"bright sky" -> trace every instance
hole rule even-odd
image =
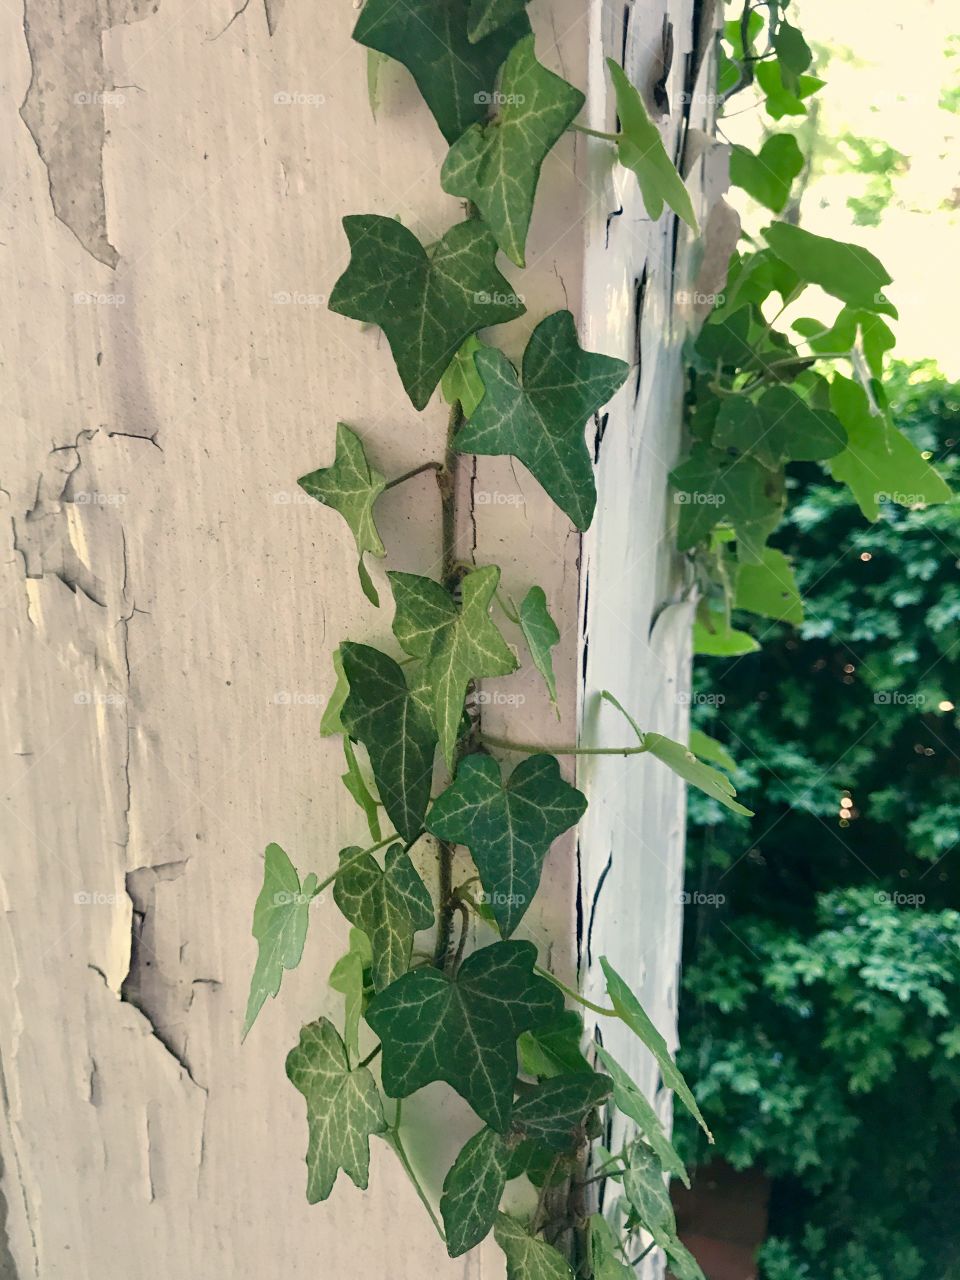
[[[802,207],[802,223],[810,231],[863,244],[883,262],[895,282],[887,292],[900,310],[896,354],[905,359],[935,358],[946,374],[960,379],[960,146],[960,116],[937,105],[944,90],[954,88],[960,107],[960,4],[955,0],[909,0],[908,5],[881,0],[794,0],[797,20],[810,44],[830,47],[832,56],[824,74],[827,84],[819,94],[821,121],[828,137],[846,133],[887,142],[909,158],[908,171],[894,177],[894,195],[878,227],[856,226],[846,203],[849,196],[862,194],[868,179],[858,174],[832,172],[816,176],[807,188]],[[776,129],[788,124],[750,113],[729,120],[723,127],[729,138],[756,144],[760,124]],[[729,104],[733,113],[746,94]]]

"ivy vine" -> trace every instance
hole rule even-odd
[[[582,818],[588,799],[561,776],[558,754],[649,754],[728,807],[743,814],[715,745],[703,734],[691,748],[640,728],[611,693],[632,735],[626,745],[544,747],[486,736],[466,697],[479,679],[512,674],[519,664],[492,609],[519,630],[554,702],[556,690],[551,651],[560,638],[543,589],[533,583],[519,606],[502,598],[498,566],[458,563],[453,551],[455,472],[461,453],[516,456],[580,531],[590,526],[597,497],[584,426],[626,380],[627,364],[580,348],[573,315],[559,310],[534,327],[519,368],[479,335],[526,310],[496,266],[498,250],[521,266],[542,160],[568,128],[606,142],[636,179],[652,220],[668,208],[696,231],[693,203],[638,92],[617,63],[609,63],[620,127],[608,135],[576,124],[584,94],[538,63],[524,0],[367,0],[352,35],[371,52],[371,87],[383,55],[407,65],[450,148],[439,178],[445,191],[466,200],[468,217],[428,246],[395,219],[360,213],[343,219],[352,257],[330,296],[331,310],[383,329],[412,405],[423,410],[438,387],[452,407],[446,456],[389,480],[369,462],[360,431],[340,422],[333,462],[302,477],[303,490],[344,517],[356,540],[360,584],[371,603],[380,603],[363,558],[387,554],[375,521],[381,493],[425,470],[435,471],[445,548],[441,579],[391,571],[395,655],[350,639],[334,655],[336,682],[320,731],[343,739],[346,785],[369,835],[342,849],[330,875],[300,874],[279,845],[268,845],[252,931],[259,945],[243,1033],[302,956],[312,902],[327,886],[350,927],[350,945],[329,979],[345,1001],[342,1027],[323,1016],[303,1028],[286,1072],[307,1103],[307,1200],[327,1198],[340,1171],[366,1189],[371,1136],[390,1143],[453,1258],[494,1234],[512,1280],[619,1280],[652,1246],[662,1248],[678,1280],[703,1280],[696,1262],[679,1240],[665,1178],[686,1173],[649,1100],[607,1049],[583,1044],[583,1022],[568,1000],[626,1025],[655,1057],[662,1080],[709,1131],[667,1047],[622,976],[603,959],[609,1005],[590,1004],[540,965],[535,944],[513,936],[533,900],[549,846]],[[855,489],[874,486],[878,450],[903,483],[908,445],[883,418],[875,364],[882,357],[885,272],[871,255],[775,222],[762,247],[733,261],[728,294],[692,345],[688,408],[693,449],[672,476],[680,498],[679,545],[690,553],[701,591],[698,642],[737,646],[729,618],[732,602],[781,600],[791,571],[765,544],[783,511],[784,467],[793,458],[821,458]],[[402,1100],[436,1080],[454,1088],[482,1122],[447,1172],[439,1205],[432,1205],[405,1152]],[[771,51],[755,54],[756,14],[749,8],[720,63],[723,92],[762,76],[778,109],[810,92],[802,37],[782,18],[771,31]],[[776,290],[786,306],[810,282],[844,300],[841,320],[803,334],[812,354],[803,356],[762,317],[761,303]],[[763,175],[796,164],[767,146],[755,170],[740,157],[742,181],[781,201],[783,184]],[[599,1112],[613,1106],[632,1122],[633,1134],[616,1153],[599,1147]],[[537,1208],[525,1218],[501,1211],[506,1184],[523,1176],[538,1189]],[[611,1219],[590,1211],[589,1184],[609,1178],[622,1187]],[[854,378],[812,371],[846,344]],[[470,925],[482,920],[497,940],[469,951]],[[455,849],[468,850],[475,872],[455,884]],[[910,455],[916,485],[936,489],[936,480]],[[434,862],[433,893],[420,873]],[[521,758],[508,772],[496,753]]]

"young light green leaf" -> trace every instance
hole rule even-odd
[[[369,941],[360,929],[350,928],[350,948],[335,964],[329,976],[329,986],[343,995],[345,1004],[344,1041],[350,1060],[356,1060],[359,1053],[359,1026],[364,1004],[364,969],[370,967],[372,959]]]
[[[786,78],[779,60],[757,62],[755,66],[755,79],[765,97],[765,109],[773,119],[778,120],[786,116],[802,116],[808,114],[804,101],[824,86],[825,80],[806,74],[797,76],[788,71]]]
[[[642,1135],[656,1153],[664,1170],[680,1178],[686,1187],[691,1185],[684,1165],[668,1137],[652,1104],[626,1071],[613,1057],[605,1047],[597,1045],[596,1052],[613,1080],[615,1105],[621,1113],[636,1123]]]
[[[367,82],[368,100],[371,112],[375,119],[379,109],[381,97],[380,86],[381,73],[387,60],[385,55],[372,48],[367,52]]]
[[[562,779],[556,758],[540,753],[522,761],[504,784],[498,762],[484,754],[471,754],[461,762],[454,781],[434,803],[427,817],[427,829],[439,838],[469,847],[491,908],[504,938],[514,931],[530,905],[540,883],[543,861],[554,839],[577,823],[587,807],[586,797]]]
[[[533,36],[529,35],[514,45],[504,66],[498,100],[501,104],[496,120],[472,126],[455,142],[442,166],[441,184],[446,192],[474,202],[503,252],[519,266],[525,266],[524,249],[542,164],[546,156],[582,108],[585,95],[536,61]]]
[[[511,1152],[503,1136],[485,1126],[464,1145],[445,1178],[440,1204],[449,1257],[459,1257],[486,1237],[494,1223],[507,1180]]]
[[[683,1076],[675,1064],[665,1041],[654,1025],[629,987],[605,957],[599,959],[607,982],[607,990],[616,1012],[653,1054],[659,1066],[663,1084],[677,1094],[712,1142],[712,1135],[704,1120],[696,1101]]]
[[[767,538],[778,525],[785,503],[784,476],[778,472],[773,472],[749,455],[733,459],[721,451],[698,442],[694,445],[688,458],[670,474],[670,480],[678,491],[677,497],[680,507],[678,531],[678,547],[682,550],[690,549],[708,537],[714,526],[722,520],[732,526],[737,537],[738,555],[741,560],[758,562]]]
[[[732,756],[720,742],[698,729],[691,729],[689,736],[689,742],[690,750],[701,759],[707,760],[730,772],[734,772],[737,768],[736,762]]]
[[[822,460],[833,456],[845,449],[847,436],[842,424],[832,412],[811,408],[802,397],[787,386],[776,386],[766,391],[755,404],[744,396],[731,396],[724,399],[717,416],[712,442],[716,447],[750,454],[771,470],[779,470],[787,460],[806,461]]]
[[[557,707],[557,690],[551,650],[560,642],[560,632],[547,607],[546,595],[541,587],[532,585],[521,603],[519,614],[521,628],[535,666],[543,677],[552,703]]]
[[[519,665],[488,614],[501,572],[496,566],[486,566],[466,574],[461,583],[462,606],[458,609],[449,593],[441,585],[428,578],[393,571],[389,575],[397,607],[392,630],[407,654],[423,659],[427,693],[444,760],[452,768],[454,749],[461,733],[462,715],[467,687],[472,680],[509,674]]]
[[[706,1280],[705,1275],[694,1257],[677,1237],[664,1246],[668,1262],[668,1271],[678,1280]]]
[[[609,400],[626,378],[629,367],[620,360],[584,351],[578,344],[573,316],[567,311],[559,311],[544,319],[532,333],[522,360],[523,383],[521,387],[515,368],[502,352],[488,348],[477,353],[476,362],[486,392],[469,423],[458,432],[454,442],[457,451],[489,455],[511,454],[519,458],[578,529],[585,530],[591,522],[597,500],[591,460],[584,436],[584,426],[592,414]]]
[[[872,414],[867,394],[859,384],[840,375],[834,375],[830,389],[831,407],[846,428],[849,442],[844,452],[831,459],[827,465],[834,479],[848,484],[864,516],[871,521],[878,518],[881,501],[886,500],[906,506],[949,501],[953,495],[949,487],[910,440],[894,427],[887,417]]]
[[[272,842],[265,850],[263,884],[255,905],[252,932],[258,943],[258,956],[251,982],[242,1036],[246,1037],[267,997],[276,996],[280,988],[283,970],[295,968],[300,962],[307,930],[309,908],[317,887],[317,877],[311,872],[301,885],[298,874],[284,850]]]
[[[341,651],[339,647],[333,651],[332,658],[336,679],[335,687],[327,703],[321,719],[320,732],[321,736],[343,735],[345,730],[341,720],[341,710],[349,692],[349,687],[343,667]]]
[[[332,1024],[324,1017],[301,1028],[299,1044],[287,1055],[286,1072],[289,1079],[306,1100],[309,1139],[306,1160],[308,1172],[307,1199],[310,1204],[327,1199],[341,1168],[361,1190],[368,1185],[370,1135],[383,1133],[386,1129],[380,1096],[372,1074],[364,1067],[351,1069],[344,1044]]]
[[[636,1272],[622,1261],[617,1236],[610,1224],[599,1214],[594,1214],[589,1221],[589,1241],[593,1280],[635,1280]]]
[[[468,35],[471,42],[479,41],[506,24],[515,20],[524,14],[528,0],[470,0]]]
[[[852,305],[872,311],[884,304],[882,290],[893,281],[876,256],[860,246],[816,235],[801,228],[781,221],[773,223],[762,232],[772,251],[805,281],[818,285],[828,293]]]
[[[750,634],[732,627],[728,609],[721,607],[713,607],[709,601],[703,599],[698,606],[693,629],[693,651],[695,655],[736,656],[757,651],[761,646]]]
[[[574,1273],[561,1254],[543,1240],[533,1237],[519,1222],[503,1213],[498,1213],[494,1230],[495,1239],[505,1255],[507,1267],[507,1280],[574,1280]]]
[[[340,855],[342,869],[334,884],[334,899],[343,915],[366,934],[371,943],[373,984],[378,993],[409,969],[414,933],[431,927],[435,919],[431,897],[408,855],[399,843],[387,850],[383,869],[371,853],[357,859],[359,848],[345,848]]]
[[[528,1075],[549,1078],[566,1073],[579,1073],[589,1068],[580,1048],[584,1032],[582,1016],[575,1010],[564,1010],[556,1021],[532,1031],[523,1033],[518,1042],[522,1071]]]
[[[470,954],[454,977],[426,966],[409,972],[374,998],[367,1011],[367,1020],[383,1044],[382,1078],[385,1091],[390,1097],[405,1097],[433,1081],[447,1081],[491,1128],[503,1133],[509,1124],[517,1065],[516,1040],[520,1034],[556,1017],[562,1005],[562,995],[553,985],[533,973],[537,949],[527,941],[499,942]]]
[[[773,548],[765,547],[759,564],[740,564],[737,569],[734,600],[734,606],[765,617],[799,626],[804,618],[803,604],[791,564],[783,553]]]
[[[358,570],[364,593],[375,606],[379,606],[379,600],[363,561],[365,551],[382,558],[386,553],[374,521],[373,508],[377,498],[386,486],[385,478],[369,466],[360,437],[346,424],[338,422],[334,463],[330,467],[322,468],[301,477],[297,482],[305,492],[342,515],[354,536],[359,556]]]
[[[452,405],[459,401],[464,418],[469,419],[472,415],[484,394],[484,388],[475,364],[475,354],[484,346],[475,335],[471,335],[459,349],[441,379],[441,393],[446,403]]]
[[[641,1142],[634,1142],[629,1149],[627,1161],[623,1176],[624,1193],[640,1221],[661,1248],[676,1239],[676,1220],[669,1194],[665,1183],[663,1170],[653,1151]]]
[[[754,813],[735,800],[736,791],[729,779],[722,773],[698,760],[688,747],[656,733],[645,733],[643,743],[649,752],[666,764],[680,777],[732,811],[751,818]]]
[[[409,69],[448,143],[452,143],[472,124],[483,119],[493,95],[497,72],[513,46],[530,31],[529,21],[522,10],[501,24],[471,12],[471,0],[367,0],[353,31],[355,41],[395,58]],[[467,30],[475,33],[472,43]]]
[[[344,670],[349,684],[349,694],[342,708],[342,719],[347,732],[366,746],[381,802],[398,831],[409,844],[420,834],[430,795],[437,737],[429,715],[419,698],[408,687],[403,669],[388,656],[371,647],[350,642],[341,646]]]
[[[793,182],[804,167],[804,157],[793,134],[782,133],[773,135],[766,140],[757,155],[741,145],[733,145],[730,156],[730,182],[743,189],[759,203],[777,213],[782,212],[788,201]]]
[[[531,1138],[562,1154],[574,1154],[584,1140],[584,1125],[587,1115],[609,1097],[613,1087],[610,1078],[589,1069],[580,1073],[559,1075],[542,1083],[533,1091],[523,1096],[514,1106],[512,1129],[526,1138]]]
[[[485,327],[511,320],[526,310],[495,266],[496,241],[476,218],[452,226],[428,254],[415,235],[392,218],[370,214],[345,216],[343,223],[351,248],[351,262],[335,284],[328,306],[337,313],[380,326],[387,337],[402,382],[415,408],[424,408],[453,357],[468,336]],[[396,10],[405,10],[407,2],[391,2]]]
[[[344,752],[348,770],[341,778],[345,788],[365,815],[372,840],[377,843],[381,840],[381,834],[378,813],[378,802],[371,793],[348,734],[344,733],[343,738]]]
[[[696,234],[699,229],[691,198],[682,178],[666,152],[659,130],[647,113],[642,97],[615,59],[607,58],[607,64],[613,82],[621,130],[617,138],[618,156],[621,164],[633,171],[637,179],[647,214],[655,221],[660,217],[665,202]]]

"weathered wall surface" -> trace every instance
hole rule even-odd
[[[444,145],[404,71],[388,72],[378,124],[367,107],[364,51],[350,41],[352,5],[251,0],[233,21],[230,3],[31,1],[2,10],[3,319],[6,431],[0,479],[4,677],[0,959],[8,993],[0,1026],[1,1276],[110,1280],[128,1275],[230,1277],[359,1277],[500,1277],[495,1250],[448,1261],[388,1150],[375,1142],[370,1197],[341,1180],[329,1204],[310,1209],[303,1198],[304,1105],[282,1074],[301,1022],[337,1008],[324,983],[346,935],[336,914],[317,906],[304,960],[240,1049],[239,1028],[256,947],[248,932],[266,842],[280,841],[301,870],[328,871],[356,824],[336,746],[318,739],[319,716],[331,686],[330,653],[343,636],[387,640],[390,606],[377,614],[360,595],[349,534],[329,512],[299,497],[295,477],[330,460],[337,418],[358,426],[381,470],[396,475],[441,452],[447,413],[437,401],[419,416],[403,394],[382,336],[326,311],[325,296],[348,259],[339,219],[347,212],[397,214],[426,241],[460,215],[436,181]],[[526,702],[483,707],[489,727],[550,741],[571,736],[580,706],[592,739],[596,688],[612,686],[650,727],[681,735],[686,623],[668,544],[663,475],[677,447],[679,333],[672,328],[673,230],[646,224],[632,178],[613,174],[598,145],[569,137],[548,162],[525,271],[511,273],[529,308],[508,339],[515,352],[542,314],[569,304],[588,347],[643,362],[598,434],[600,517],[584,547],[520,466],[498,458],[467,462],[461,476],[463,552],[504,563],[508,589],[541,582],[565,634],[559,657],[562,727],[533,682],[500,686]],[[530,937],[574,936],[579,915],[581,952],[553,951],[557,971],[591,978],[601,950],[636,978],[659,1024],[668,1031],[674,1008],[682,802],[680,789],[652,763],[619,761],[580,772],[594,805],[579,844],[554,849]],[[539,57],[591,91],[592,123],[613,122],[600,57],[623,52],[642,85],[657,81],[664,7],[535,0]],[[385,496],[381,524],[393,567],[429,573],[440,551],[433,482],[428,475]],[[451,1157],[470,1123],[440,1086],[410,1107]],[[669,4],[677,51],[667,80],[674,124],[693,23],[691,0]],[[620,740],[625,728],[603,716],[602,733]]]

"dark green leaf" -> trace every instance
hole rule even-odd
[[[352,318],[379,325],[386,335],[403,384],[415,407],[423,409],[458,349],[470,335],[487,326],[499,324],[522,314],[525,309],[495,266],[496,243],[488,230],[476,219],[454,224],[428,254],[414,234],[394,219],[373,214],[348,216],[342,221],[351,246],[351,262],[337,282],[330,297],[329,309]],[[396,8],[402,8],[406,0],[396,0]]]
[[[532,1237],[520,1223],[500,1212],[497,1216],[494,1233],[496,1240],[506,1257],[507,1269],[507,1280],[574,1280],[573,1272],[561,1254],[545,1241]]]
[[[748,363],[754,354],[749,339],[751,318],[749,306],[743,306],[722,317],[716,316],[705,324],[695,344],[695,351],[705,372],[712,372],[717,365],[730,370],[742,367]]]
[[[444,760],[452,768],[454,749],[461,732],[463,707],[468,685],[474,679],[511,674],[519,665],[488,614],[501,572],[496,566],[486,566],[467,574],[461,582],[462,607],[458,608],[450,595],[437,581],[416,575],[394,572],[389,574],[397,607],[392,630],[407,654],[424,660],[425,685]]]
[[[737,571],[734,601],[734,606],[765,617],[799,626],[804,616],[803,605],[794,573],[789,561],[783,553],[773,548],[768,547],[763,550],[760,564],[741,564]]]
[[[551,651],[560,641],[560,632],[548,609],[545,592],[538,585],[529,589],[521,604],[519,613],[520,625],[535,665],[543,677],[553,705],[557,706],[557,691]]]
[[[883,302],[882,290],[891,283],[891,278],[877,258],[861,246],[816,235],[801,228],[784,222],[775,222],[766,228],[763,234],[772,251],[805,281],[818,285],[828,293],[855,306],[874,311]]]
[[[523,387],[513,366],[503,353],[489,348],[478,353],[476,361],[486,392],[470,421],[456,436],[455,446],[459,451],[481,454],[513,454],[523,462],[557,504],[582,531],[590,525],[597,499],[591,461],[583,433],[588,418],[608,400],[627,377],[628,367],[623,361],[584,351],[577,342],[575,322],[569,311],[558,311],[541,322],[533,332],[522,359]]]
[[[359,848],[345,848],[340,855],[342,867],[334,885],[334,898],[343,915],[366,934],[371,944],[373,982],[376,990],[380,991],[400,977],[409,967],[414,933],[431,927],[435,919],[431,897],[403,847],[398,844],[388,849],[382,870],[372,853],[358,858]]]
[[[454,142],[470,125],[485,118],[493,93],[497,72],[512,47],[530,30],[529,21],[522,11],[503,25],[484,19],[482,13],[471,12],[471,0],[367,0],[353,31],[355,41],[395,58],[410,70],[448,143]],[[468,38],[468,23],[475,40]],[[483,39],[484,30],[492,33]]]
[[[429,715],[421,701],[408,687],[402,668],[388,656],[368,646],[348,642],[341,646],[344,669],[349,685],[349,693],[341,713],[347,732],[366,746],[382,804],[395,827],[409,844],[420,833],[430,794],[437,737]]]
[[[479,41],[509,22],[513,22],[524,14],[527,0],[470,0],[468,34],[471,42]]]
[[[509,1124],[517,1065],[517,1036],[557,1016],[563,998],[553,985],[533,973],[537,949],[527,941],[498,942],[469,955],[454,978],[432,967],[410,971],[372,1000],[366,1018],[383,1043],[382,1085],[390,1097],[405,1097],[433,1081],[447,1081],[491,1128],[503,1133]]]
[[[374,1078],[367,1068],[350,1069],[344,1044],[332,1024],[324,1017],[301,1028],[299,1044],[286,1057],[286,1075],[306,1099],[309,1140],[306,1160],[308,1172],[307,1201],[315,1204],[329,1196],[341,1168],[358,1188],[365,1189],[368,1183],[369,1157],[369,1136],[386,1131],[381,1101]]]
[[[520,266],[524,265],[524,248],[543,160],[584,105],[584,94],[539,64],[534,53],[534,38],[530,34],[515,45],[506,62],[497,99],[501,106],[494,122],[473,125],[453,145],[443,165],[440,182],[446,192],[473,201],[505,254]]]
[[[800,30],[782,18],[773,35],[772,43],[780,63],[796,76],[805,72],[812,62],[813,55]]]
[[[735,458],[699,443],[694,445],[687,460],[674,470],[669,479],[678,491],[676,498],[680,505],[678,545],[681,550],[689,549],[706,538],[720,520],[733,526],[738,541],[738,554],[742,560],[757,562],[767,538],[779,524],[784,505],[784,478],[749,456]]]
[[[363,554],[368,551],[375,556],[384,557],[385,550],[374,521],[373,507],[386,485],[384,477],[369,466],[360,437],[345,423],[338,423],[335,460],[330,467],[322,468],[300,478],[297,483],[311,496],[340,513],[346,521],[354,536],[359,556],[359,573],[364,592],[375,606],[379,604],[379,599],[363,563]]]
[[[317,887],[317,877],[311,872],[301,885],[298,875],[286,853],[279,845],[272,843],[265,850],[263,884],[255,905],[252,932],[258,943],[258,956],[252,977],[242,1036],[247,1035],[268,995],[275,997],[280,988],[283,970],[295,968],[300,962],[307,930],[309,908]]]
[[[519,1041],[520,1061],[524,1074],[550,1078],[565,1073],[587,1071],[588,1065],[580,1049],[584,1031],[582,1018],[576,1010],[564,1010],[556,1021],[532,1031],[523,1033]]]
[[[514,1106],[512,1127],[526,1138],[533,1138],[561,1154],[574,1154],[584,1140],[584,1124],[588,1113],[605,1101],[612,1091],[612,1081],[606,1076],[589,1070],[580,1073],[559,1075],[542,1083],[532,1092],[523,1096]]]
[[[613,1080],[615,1105],[622,1114],[631,1119],[638,1125],[641,1134],[656,1153],[664,1170],[680,1178],[688,1188],[690,1184],[684,1165],[665,1132],[656,1111],[651,1103],[625,1070],[603,1046],[596,1045],[597,1054]]]
[[[846,432],[835,414],[811,408],[804,399],[788,387],[776,386],[766,391],[755,404],[743,396],[730,396],[725,399],[719,411],[713,436],[713,444],[719,448],[735,448],[738,452],[750,454],[771,470],[779,470],[787,460],[810,461],[830,458],[846,447]]]
[[[435,802],[427,818],[428,830],[441,839],[468,846],[478,870],[489,903],[503,936],[509,936],[519,924],[539,886],[544,858],[554,839],[579,821],[587,805],[584,795],[561,778],[557,759],[545,754],[532,755],[519,764],[504,784],[498,763],[490,756],[475,753],[462,760],[453,783]]]
[[[787,204],[793,182],[803,168],[804,159],[794,135],[788,133],[774,135],[767,139],[756,155],[743,146],[733,145],[730,158],[730,181],[743,189],[761,204],[775,212],[780,213]]]
[[[630,1146],[623,1176],[624,1193],[640,1221],[661,1248],[676,1239],[676,1224],[674,1212],[664,1178],[663,1170],[653,1151],[640,1141]]]
[[[486,1126],[465,1144],[445,1178],[440,1206],[445,1231],[447,1250],[451,1257],[460,1256],[484,1239],[494,1223],[507,1180],[510,1151],[503,1137]]]

